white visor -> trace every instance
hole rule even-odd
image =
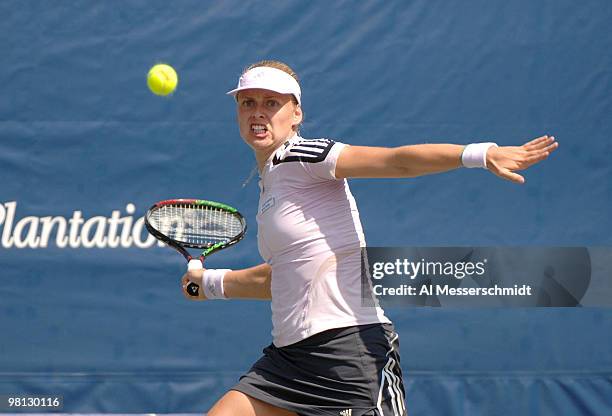
[[[299,104],[301,105],[301,90],[297,81],[289,74],[279,69],[261,66],[253,68],[244,73],[239,80],[237,88],[227,92],[228,95],[236,96],[239,91],[250,89],[263,89],[272,91],[283,94],[293,94]]]

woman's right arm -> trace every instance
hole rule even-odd
[[[271,290],[270,286],[271,278],[271,267],[266,263],[264,263],[250,268],[238,270],[232,270],[226,273],[223,279],[223,291],[226,298],[254,299],[271,300]],[[207,300],[201,288],[197,297],[189,295],[186,290],[187,285],[191,282],[196,284],[202,288],[202,277],[205,269],[187,270],[181,280],[184,294],[189,300]]]
[[[233,270],[227,273],[224,278],[224,290],[226,298],[260,299],[265,300],[271,300],[271,267],[266,263],[264,263],[250,268],[238,270]]]

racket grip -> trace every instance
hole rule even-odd
[[[188,263],[188,270],[199,270],[203,268],[203,264],[201,260],[199,259],[191,259]],[[196,297],[199,295],[199,289],[200,289],[198,285],[192,282],[187,286],[187,291],[191,296]]]
[[[191,259],[188,263],[188,270],[193,270],[202,269],[203,267],[203,263],[198,259]]]

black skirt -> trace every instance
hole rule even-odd
[[[392,325],[379,323],[328,330],[291,345],[279,348],[272,344],[263,350],[263,355],[232,389],[238,391],[272,405],[292,411],[300,415],[363,416],[367,415],[406,416],[404,390],[399,353],[399,339]]]

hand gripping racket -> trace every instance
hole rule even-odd
[[[215,252],[233,245],[242,239],[246,231],[246,223],[244,217],[234,208],[225,204],[206,200],[188,199],[176,199],[158,202],[151,207],[145,215],[145,225],[150,234],[182,254],[188,262],[188,270],[202,268],[205,257]],[[199,286],[192,282],[187,286],[187,292],[192,296],[199,296]],[[203,249],[199,259],[194,259],[185,248]]]

